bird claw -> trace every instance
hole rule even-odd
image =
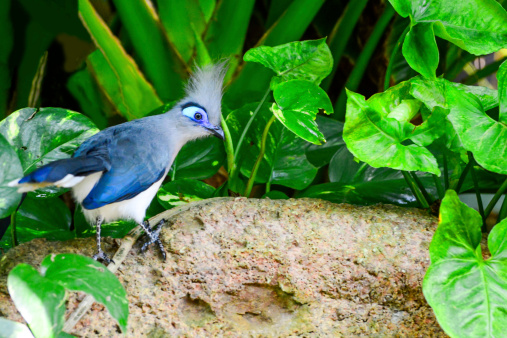
[[[164,247],[160,239],[159,238],[160,233],[162,229],[162,225],[166,223],[166,220],[162,219],[157,225],[155,225],[153,229],[150,228],[148,222],[145,223],[143,227],[147,236],[148,236],[149,240],[145,242],[141,248],[141,252],[143,252],[144,253],[151,244],[156,243],[161,253],[164,260],[166,260],[166,252]]]
[[[101,260],[107,264],[113,263],[113,264],[115,263],[114,260],[110,259],[107,254],[105,254],[100,248],[98,251],[92,258],[97,261],[100,259]]]

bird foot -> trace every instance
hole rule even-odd
[[[97,253],[92,257],[95,260],[101,260],[107,264],[112,263],[114,264],[115,262],[111,259],[110,259],[108,255],[104,253],[101,249],[98,249]]]
[[[153,229],[150,228],[148,221],[145,222],[141,224],[147,235],[149,239],[149,240],[144,243],[141,249],[141,252],[145,252],[149,246],[150,245],[154,243],[156,243],[161,253],[164,260],[166,260],[166,252],[164,247],[160,239],[159,238],[160,233],[162,229],[162,225],[166,223],[166,219],[162,219],[158,224],[153,227]]]

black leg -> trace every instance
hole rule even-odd
[[[142,227],[149,238],[149,240],[142,246],[141,251],[142,252],[146,251],[146,250],[150,244],[156,243],[158,246],[164,260],[166,260],[166,253],[163,245],[159,238],[160,233],[162,228],[162,225],[166,223],[166,220],[162,219],[153,229],[150,228],[149,223],[148,221],[147,221],[140,223],[141,227]]]
[[[111,259],[102,251],[101,246],[101,225],[104,219],[100,216],[98,216],[96,220],[96,234],[97,248],[97,252],[93,257],[93,259],[97,260],[101,259],[102,260],[107,264],[112,263],[110,262],[115,262]]]

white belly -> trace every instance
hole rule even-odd
[[[143,222],[146,212],[146,210],[160,187],[165,176],[164,174],[161,179],[154,184],[149,188],[136,196],[130,199],[110,204],[96,209],[90,210],[82,208],[84,214],[87,220],[91,223],[95,223],[98,216],[103,217],[105,223],[123,219],[132,219],[139,223]],[[101,172],[87,176],[83,181],[73,187],[72,189],[75,200],[79,203],[83,201],[100,178],[102,174]]]

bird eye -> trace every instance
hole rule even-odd
[[[202,108],[197,106],[191,105],[192,106],[183,107],[182,112],[183,115],[186,116],[195,121],[203,121],[207,120],[207,115],[206,111]]]

